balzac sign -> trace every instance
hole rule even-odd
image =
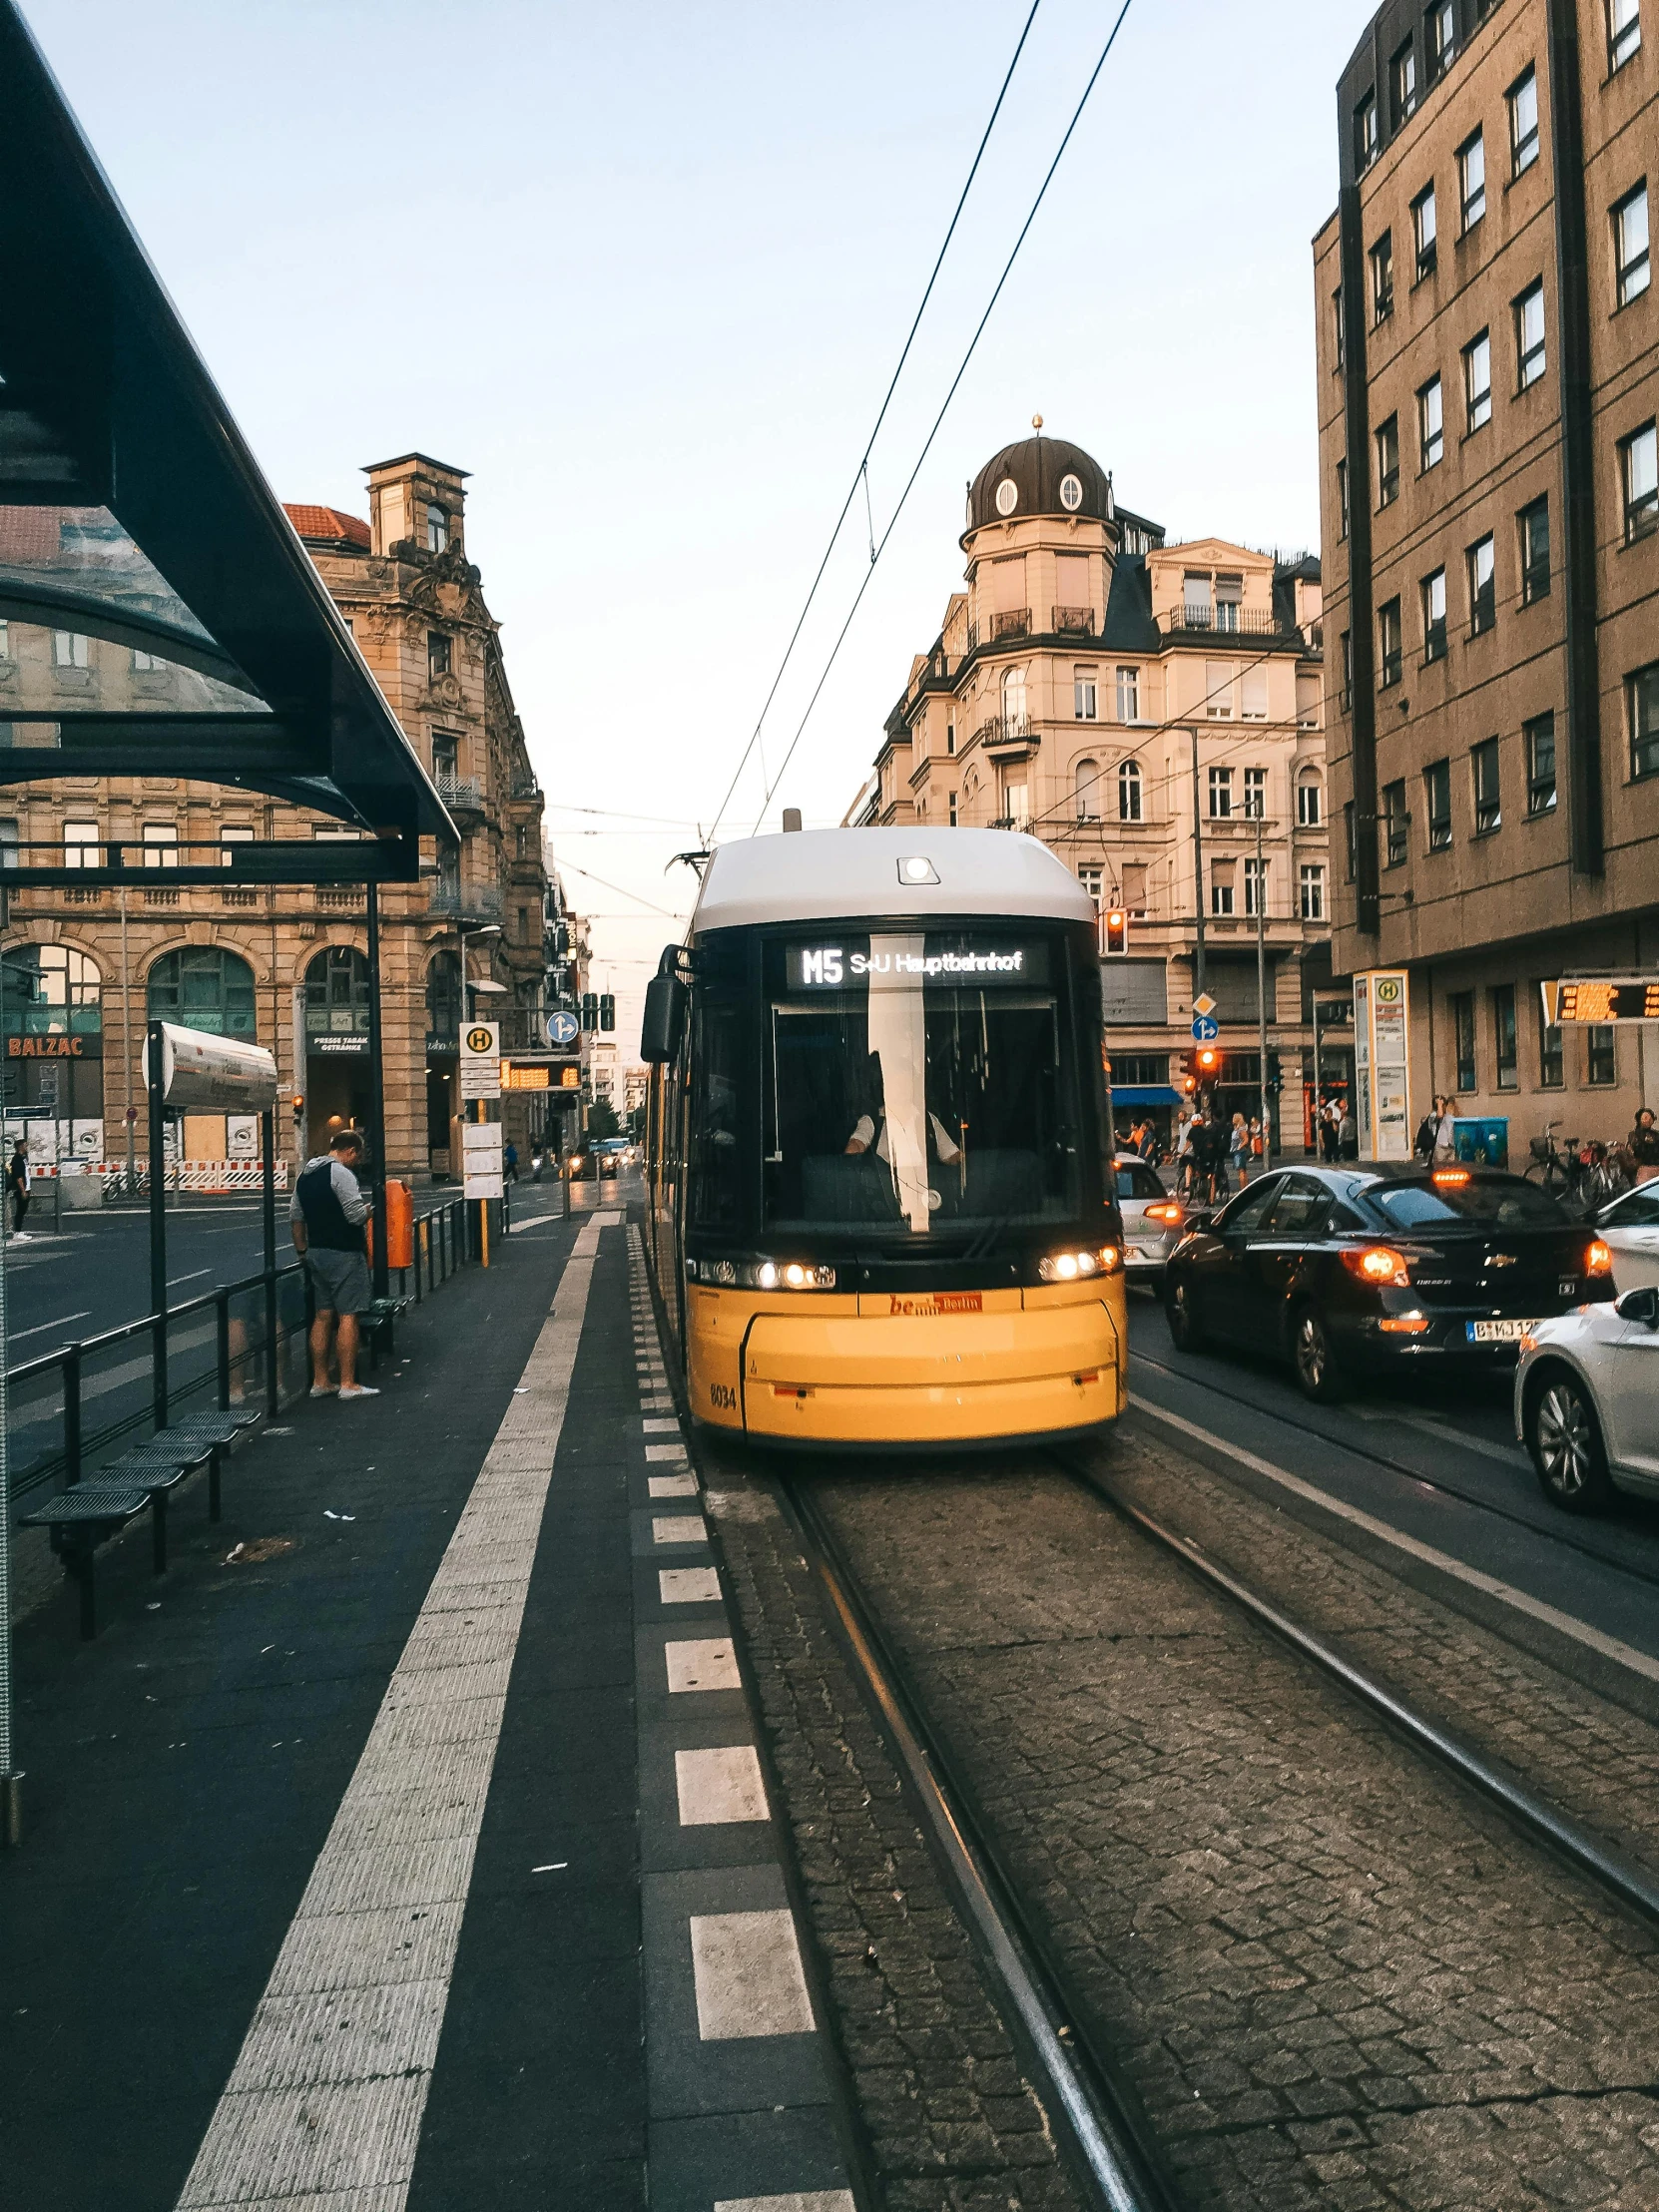
[[[39,1035],[10,1036],[7,1040],[7,1057],[12,1058],[54,1058],[83,1057],[86,1040],[82,1035],[43,1034]]]

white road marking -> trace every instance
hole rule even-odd
[[[681,1826],[718,1825],[765,1821],[769,1814],[758,1754],[753,1745],[744,1745],[676,1751],[676,1778]]]
[[[1465,1432],[1449,1422],[1443,1422],[1423,1414],[1392,1411],[1377,1407],[1349,1407],[1348,1412],[1366,1420],[1402,1425],[1418,1430],[1440,1441],[1511,1466],[1519,1466],[1530,1472],[1531,1462],[1525,1451],[1516,1445],[1502,1444]]]
[[[1460,1560],[1399,1531],[1383,1521],[1328,1493],[1266,1459],[1130,1391],[1129,1403],[1139,1411],[1203,1443],[1274,1481],[1296,1495],[1344,1519],[1401,1551],[1502,1602],[1651,1681],[1659,1681],[1659,1660]]]
[[[189,1281],[201,1279],[209,1274],[211,1270],[205,1268],[200,1270],[190,1272],[168,1280],[167,1287],[171,1288]]]
[[[832,2189],[735,2200],[718,2200],[712,2212],[855,2212],[854,2198],[849,2190]]]
[[[719,1602],[720,1592],[717,1570],[711,1566],[659,1570],[660,1601],[664,1604]]]
[[[9,1341],[18,1342],[29,1336],[64,1327],[75,1321],[90,1317],[91,1310],[84,1310],[78,1313],[67,1315],[45,1324],[33,1325],[30,1329],[9,1331]]]
[[[665,1647],[668,1688],[671,1694],[701,1691],[734,1690],[742,1686],[731,1638],[668,1641]]]
[[[679,1442],[671,1444],[648,1444],[645,1448],[645,1456],[648,1462],[686,1463],[688,1455],[684,1444]]]
[[[528,1394],[512,1396],[414,1625],[179,2200],[179,2208],[274,2206],[326,2196],[398,2212],[406,2201],[554,1456],[566,1414],[603,1218],[594,1216],[578,1235],[558,1286],[558,1307],[543,1326],[523,1375]]]
[[[643,1430],[648,1433],[655,1432],[678,1432],[679,1422],[672,1418],[645,1418],[642,1423]]]
[[[697,1491],[696,1477],[689,1472],[682,1474],[652,1476],[648,1478],[649,1495],[654,1499],[695,1495]]]
[[[653,1517],[653,1542],[659,1545],[682,1545],[707,1542],[707,1526],[701,1514],[678,1514]]]
[[[690,1927],[695,1990],[701,2040],[712,2041],[811,2032],[815,2025],[792,1914],[786,1909],[690,1918]]]

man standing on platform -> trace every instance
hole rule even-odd
[[[355,1373],[359,1336],[357,1316],[367,1308],[372,1298],[362,1230],[371,1209],[353,1171],[364,1156],[363,1140],[355,1130],[341,1129],[332,1137],[328,1153],[308,1161],[296,1181],[290,1208],[290,1234],[295,1251],[302,1256],[314,1298],[315,1316],[309,1335],[313,1399],[333,1392],[328,1371],[331,1342],[339,1363],[338,1395],[343,1402],[379,1393],[357,1382]]]

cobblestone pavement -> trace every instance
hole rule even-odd
[[[1044,2108],[1026,2080],[885,1751],[833,1637],[822,1598],[786,1520],[769,1494],[704,1444],[710,1507],[739,1611],[841,2047],[868,2140],[871,2163],[888,2212],[1077,2212],[1080,2200],[1059,2157]]]
[[[1539,1852],[1052,1466],[1038,1460],[887,1478],[836,1473],[821,1492],[864,1594],[912,1671],[915,1690],[997,1837],[1004,1864],[1046,1922],[1104,2040],[1127,2065],[1190,2206],[1273,2212],[1569,2206],[1649,2212],[1659,2198],[1659,1942],[1586,1884]],[[1202,1473],[1121,1433],[1107,1449],[1118,1469],[1169,1494],[1172,1462],[1190,1484]],[[1443,1664],[1457,1660],[1466,1625],[1412,1597],[1436,1616]],[[1257,1550],[1285,1541],[1283,1521],[1258,1507]],[[1395,1645],[1409,1639],[1406,1595],[1377,1576],[1396,1612]],[[1513,1698],[1494,1643],[1490,1695]],[[1340,1612],[1344,1592],[1331,1584],[1319,1602]],[[1508,1741],[1507,1756],[1527,1765],[1527,1742]],[[1629,1743],[1630,1772],[1652,1751]]]

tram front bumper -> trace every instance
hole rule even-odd
[[[1059,1433],[1095,1425],[1117,1415],[1122,1403],[1123,1293],[1120,1280],[1089,1297],[1051,1303],[1053,1293],[1027,1294],[1028,1303],[1009,1310],[972,1313],[830,1316],[806,1311],[758,1314],[746,1330],[742,1360],[742,1425],[756,1438],[834,1443],[947,1443]]]

